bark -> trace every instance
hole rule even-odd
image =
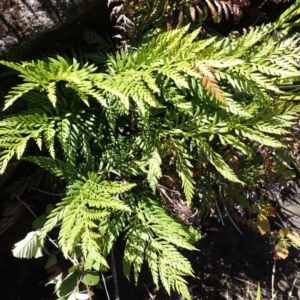
[[[20,46],[38,38],[40,36],[50,31],[59,29],[89,14],[93,14],[93,17],[98,12],[100,19],[102,14],[102,19],[104,19],[103,14],[103,10],[106,6],[106,0],[0,0],[0,57],[12,50],[20,49]],[[104,12],[108,15],[108,12]]]

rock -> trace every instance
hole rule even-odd
[[[48,32],[59,29],[69,24],[85,19],[93,19],[97,18],[103,23],[109,21],[109,13],[106,7],[106,0],[0,0],[0,57],[3,58],[8,53],[13,51],[22,52],[20,45],[24,45],[29,43]]]

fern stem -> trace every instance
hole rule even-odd
[[[243,235],[242,231],[241,231],[232,218],[229,213],[227,209],[226,204],[223,203],[224,209],[227,215],[231,222],[240,234]]]
[[[274,292],[274,284],[275,280],[276,264],[276,260],[274,260],[273,264],[272,273],[271,288],[271,292],[272,300],[275,300],[276,294],[276,292]]]
[[[17,199],[19,201],[26,207],[35,218],[37,218],[36,214],[33,212],[29,206],[16,195],[14,195]]]
[[[296,283],[299,275],[300,273],[300,272],[297,272],[297,274],[293,282],[291,289],[288,293],[288,299],[286,300],[290,300],[290,299],[292,295],[293,290]]]
[[[104,287],[106,294],[108,300],[110,300],[110,298],[107,287],[104,275],[103,276],[103,272],[101,272],[101,275]]]
[[[113,275],[113,282],[114,288],[115,300],[120,300],[119,296],[119,292],[117,276],[115,261],[114,253],[113,248],[110,253],[112,271]]]
[[[41,190],[37,188],[32,188],[30,189],[35,190],[42,193],[53,196],[63,196],[66,194],[59,194],[51,193]]]
[[[225,226],[225,224],[222,216],[217,202],[215,199],[215,204],[217,208],[220,218],[222,225]]]

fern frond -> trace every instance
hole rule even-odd
[[[193,196],[195,192],[194,187],[195,183],[191,170],[192,166],[188,159],[183,157],[178,153],[177,152],[176,159],[176,170],[182,181],[182,185],[187,202],[188,207],[189,206],[191,205]]]
[[[55,226],[60,226],[59,244],[65,256],[76,255],[76,247],[80,247],[84,257],[90,257],[103,269],[107,268],[106,257],[122,232],[126,236],[123,267],[126,277],[133,276],[136,283],[143,264],[147,262],[156,285],[162,284],[169,294],[173,289],[190,299],[185,276],[193,276],[191,265],[178,249],[196,250],[192,244],[201,237],[197,231],[184,225],[167,213],[171,205],[182,204],[183,209],[191,206],[196,191],[201,200],[204,209],[216,198],[215,185],[229,189],[233,186],[242,188],[243,183],[255,185],[261,176],[257,170],[260,166],[253,154],[259,145],[284,149],[284,138],[296,122],[300,109],[299,105],[284,103],[297,97],[298,87],[290,87],[299,77],[299,36],[292,34],[293,38],[286,39],[289,29],[285,23],[295,16],[295,12],[280,17],[279,21],[253,29],[241,36],[225,38],[217,37],[210,39],[199,37],[199,29],[189,33],[189,27],[157,34],[152,31],[142,42],[154,36],[136,51],[119,50],[108,55],[93,53],[93,60],[101,63],[100,69],[86,62],[87,56],[72,60],[65,55],[19,64],[2,62],[18,72],[24,81],[7,96],[5,109],[20,97],[29,103],[26,112],[6,117],[0,124],[0,166],[2,173],[10,159],[23,156],[28,143],[33,140],[41,151],[49,151],[49,156],[29,156],[24,158],[67,182],[66,195],[50,214],[41,234],[41,242]],[[233,3],[207,0],[201,9],[213,11],[216,22],[222,15],[237,14]],[[149,20],[159,12],[165,18],[167,6],[162,6],[165,0],[154,0],[155,11],[147,12]],[[168,202],[161,192],[159,181],[165,181],[170,195]],[[195,4],[183,3],[180,25],[184,23],[183,9],[197,8]],[[300,12],[300,1],[293,5],[294,11]],[[290,161],[279,154],[282,164]],[[134,180],[138,187],[130,193],[136,184],[128,184]],[[155,186],[161,198],[155,197]],[[145,186],[148,181],[152,191]]]
[[[84,255],[86,258],[89,254],[94,260],[94,261],[100,264],[100,269],[103,270],[108,269],[109,267],[106,260],[101,254],[101,250],[99,246],[99,240],[101,239],[101,235],[93,234],[93,232],[92,232],[87,229],[85,229],[82,233],[81,237],[82,241],[81,247]],[[73,229],[76,230],[76,228]]]
[[[66,59],[58,55],[56,58],[49,58],[49,61],[38,61],[26,62],[19,64],[0,61],[0,63],[21,72],[20,76],[24,79],[25,83],[15,87],[7,97],[5,104],[5,109],[12,105],[14,101],[21,97],[25,93],[31,90],[46,91],[48,98],[55,108],[57,100],[56,93],[56,86],[58,82],[62,81],[66,82],[66,86],[76,91],[83,101],[88,105],[88,96],[93,96],[104,104],[102,95],[95,90],[90,76],[96,69],[93,65],[86,64],[82,66],[77,62],[75,57],[71,63]]]
[[[67,194],[49,216],[47,221],[42,230],[41,239],[43,241],[47,233],[62,219],[62,224],[59,235],[59,241],[62,250],[65,256],[70,255],[74,249],[74,245],[80,243],[84,256],[91,255],[95,261],[99,262],[102,266],[108,266],[102,254],[102,250],[99,245],[100,240],[103,236],[98,231],[98,223],[101,219],[105,219],[109,218],[111,213],[108,209],[112,211],[130,211],[130,208],[116,197],[114,195],[128,191],[135,186],[132,184],[122,184],[114,182],[103,181],[101,177],[94,173],[89,173],[87,178],[81,180],[77,180],[68,186]]]
[[[260,132],[245,126],[241,126],[236,126],[235,131],[237,132],[235,133],[239,133],[243,136],[246,137],[250,140],[259,142],[260,144],[276,148],[284,147],[284,145],[280,142],[271,137],[265,135]]]
[[[30,112],[8,117],[0,122],[0,146],[3,150],[1,151],[0,160],[0,173],[3,173],[5,170],[8,162],[15,156],[19,159],[21,158],[30,139],[34,139],[39,145],[42,133],[49,125],[48,121],[41,116],[36,114],[30,114]]]
[[[151,157],[148,161],[149,165],[149,171],[147,177],[147,179],[151,188],[154,190],[155,188],[155,186],[162,175],[161,166],[162,161],[157,148],[155,148],[152,153]]]
[[[5,96],[5,103],[4,110],[11,106],[16,100],[20,98],[25,94],[30,91],[38,88],[39,86],[39,84],[35,83],[24,83],[22,84],[12,88],[9,92],[8,95]]]
[[[238,178],[231,168],[227,165],[221,156],[221,155],[215,152],[206,141],[202,140],[199,144],[198,142],[199,151],[225,178],[231,181],[236,182],[242,183],[242,181],[238,179]]]
[[[257,86],[261,86],[265,89],[277,92],[280,92],[278,87],[271,82],[267,77],[263,76],[263,74],[262,73],[258,73],[253,70],[249,69],[251,68],[244,69],[246,68],[240,68],[235,70],[236,72],[241,74],[242,75],[251,82],[251,81],[255,82],[256,87]]]
[[[138,202],[138,206],[132,207],[133,213],[129,219],[128,231],[126,235],[126,242],[123,266],[124,275],[129,278],[131,267],[133,268],[135,281],[137,282],[139,273],[144,259],[148,262],[154,282],[158,285],[160,280],[169,294],[172,289],[183,294],[190,300],[190,296],[187,287],[187,282],[182,278],[185,276],[193,276],[193,272],[190,264],[187,259],[180,254],[176,247],[186,248],[192,250],[196,250],[189,242],[191,238],[189,231],[185,227],[168,216],[162,207],[144,193]]]
[[[64,163],[64,162],[58,159],[54,159],[49,157],[37,156],[27,156],[22,158],[25,160],[37,165],[43,169],[50,172],[52,174],[57,177],[65,180],[69,180],[72,178],[76,178],[78,173],[74,167],[72,165]]]

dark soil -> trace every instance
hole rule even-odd
[[[20,259],[14,258],[11,251],[15,243],[23,239],[28,232],[32,231],[32,223],[34,219],[29,211],[24,210],[14,225],[1,235],[0,240],[0,286],[1,292],[0,299],[7,300],[54,300],[58,298],[53,295],[53,286],[44,287],[46,280],[49,276],[45,271],[46,258],[32,259]]]

